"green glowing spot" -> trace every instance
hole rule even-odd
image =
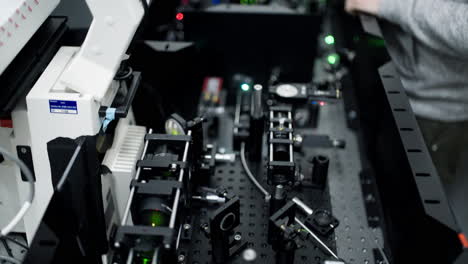
[[[175,129],[174,128],[171,132],[172,135],[179,135],[178,131]]]
[[[147,258],[143,258],[142,261],[143,264],[148,264],[150,261],[151,260]]]
[[[333,54],[328,55],[327,60],[327,61],[330,65],[334,65],[338,63],[340,58],[338,54],[335,53]]]
[[[152,211],[150,215],[150,222],[152,227],[156,227],[165,225],[167,218],[166,220],[166,215],[160,211],[154,210],[156,211]]]
[[[367,40],[368,45],[379,48],[385,47],[385,40],[381,38],[375,37],[369,37]]]
[[[325,43],[328,45],[333,45],[335,43],[335,39],[334,36],[330,35],[327,35],[324,39]]]
[[[162,174],[163,176],[169,178],[167,177],[172,177],[172,172],[170,171],[163,171]]]
[[[250,85],[246,83],[245,83],[241,85],[241,89],[244,91],[249,91],[250,87]]]

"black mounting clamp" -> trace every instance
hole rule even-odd
[[[101,106],[99,110],[99,116],[102,117],[106,117],[108,108],[115,108],[115,114],[114,112],[115,119],[121,118],[125,118],[127,115],[133,102],[133,100],[138,89],[140,85],[141,79],[141,72],[132,72],[131,75],[131,80],[130,85],[127,92],[122,104],[117,105],[113,105],[117,102],[115,102],[109,107],[105,106]],[[120,82],[125,83],[124,79]]]
[[[306,241],[310,237],[326,251],[330,255],[339,260],[339,258],[314,231],[318,232],[323,237],[329,236],[333,230],[337,227],[339,223],[337,219],[332,216],[328,211],[322,210],[318,210],[314,211],[299,199],[295,197],[270,217],[270,224],[272,227],[269,231],[269,241],[276,253],[276,264],[294,263],[294,258],[295,250],[302,246],[302,241]],[[299,218],[299,214],[307,216],[304,221]]]
[[[202,231],[212,240],[212,254],[214,263],[223,263],[227,261],[246,247],[247,243],[242,237],[240,233],[235,231],[236,227],[238,227],[240,223],[240,201],[238,197],[232,197],[223,205],[212,214],[209,219],[209,224],[203,224],[201,227]]]
[[[293,129],[292,106],[271,106],[269,110],[269,125],[267,134],[268,142],[268,161],[267,180],[268,184],[277,185],[293,185],[296,181],[296,164],[294,158],[294,152],[293,147],[294,143],[293,138]]]

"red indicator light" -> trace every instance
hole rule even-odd
[[[459,236],[459,238],[464,248],[468,248],[468,240],[464,234],[462,233],[460,233]]]
[[[176,15],[176,19],[180,21],[183,20],[184,16],[184,14],[182,13],[177,13]]]
[[[320,106],[325,106],[326,104],[326,103],[322,101],[318,104],[320,104]]]

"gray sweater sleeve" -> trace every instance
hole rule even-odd
[[[412,35],[421,42],[433,49],[442,51],[443,53],[461,57],[468,58],[468,3],[462,3],[451,0],[380,0],[379,16],[391,22],[400,25],[406,31]]]

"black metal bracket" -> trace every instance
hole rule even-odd
[[[241,240],[242,237],[238,234],[234,235],[234,230],[240,223],[240,201],[238,197],[234,197],[227,202],[217,210],[213,214],[210,218],[209,233],[211,240],[213,259],[215,263],[222,263],[226,262],[235,254],[246,247],[247,242]],[[232,235],[235,237],[231,238]]]
[[[131,248],[137,246],[135,245],[144,240],[143,238],[149,239],[151,241],[155,244],[171,245],[174,240],[174,229],[167,227],[136,226],[119,226],[116,231],[114,247],[123,248]]]
[[[123,105],[115,107],[116,109],[115,114],[115,118],[117,119],[122,118],[126,118],[127,115],[133,102],[133,100],[138,89],[140,85],[141,79],[141,72],[133,72],[132,74],[131,83],[128,91],[127,96]],[[99,110],[99,116],[101,117],[105,117],[106,115],[107,109],[110,107],[105,106],[101,106]]]
[[[159,134],[148,134],[145,136],[145,140],[151,141],[151,140],[155,141],[154,140],[160,141],[162,143],[166,143],[170,142],[179,141],[186,142],[191,140],[191,137],[186,135],[179,135]]]
[[[187,164],[186,162],[178,161],[174,161],[167,159],[162,159],[158,157],[156,159],[148,160],[140,160],[138,161],[136,166],[138,167],[147,168],[168,168],[173,164],[177,165],[177,168],[187,168]]]
[[[183,187],[181,182],[164,180],[151,180],[145,183],[139,182],[135,180],[132,180],[131,185],[136,187],[136,192],[139,194],[144,194],[157,195],[155,196],[162,195],[167,196],[172,195],[174,190],[176,189],[180,189]]]
[[[269,160],[268,161],[267,180],[268,184],[278,185],[276,184],[291,185],[295,182],[295,174],[296,166],[294,158],[294,152],[293,147],[294,143],[293,139],[292,114],[292,107],[288,105],[280,105],[278,106],[274,105],[269,108],[268,120],[269,120],[267,136]]]

